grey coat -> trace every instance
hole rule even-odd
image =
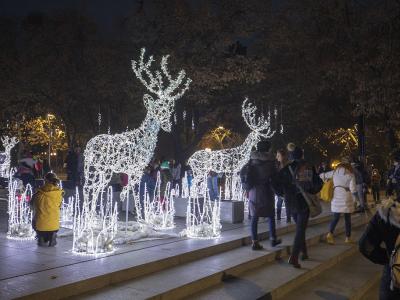
[[[275,158],[273,154],[268,152],[259,152],[255,151],[251,153],[249,165],[252,179],[252,187],[249,192],[249,210],[251,216],[266,217],[273,217],[275,214],[275,205],[274,188],[277,171]]]

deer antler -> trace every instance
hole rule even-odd
[[[246,97],[242,105],[242,115],[248,127],[253,131],[265,138],[269,138],[273,136],[275,134],[275,130],[271,131],[270,117],[269,115],[267,119],[262,115],[257,118],[256,113],[257,109],[252,103],[248,102],[248,98]],[[262,131],[267,131],[265,132]]]
[[[4,136],[0,138],[3,145],[6,150],[8,149],[12,149],[18,142],[17,138],[15,137]]]
[[[156,70],[153,75],[150,69],[153,61],[154,61],[153,56],[149,56],[148,62],[145,62],[145,49],[142,47],[140,56],[139,61],[132,60],[132,68],[136,76],[148,90],[152,93],[157,95],[159,99],[164,99],[170,101],[174,101],[180,98],[186,91],[189,87],[191,80],[190,78],[186,78],[186,81],[184,82],[186,75],[185,71],[181,70],[176,78],[177,79],[173,79],[168,70],[167,62],[169,55],[163,56],[161,60],[161,70]],[[169,85],[166,87],[164,86],[163,77],[165,77],[169,81]],[[183,87],[180,91],[176,91],[182,83],[183,83]],[[149,79],[146,82],[145,76]]]

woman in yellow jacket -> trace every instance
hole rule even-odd
[[[60,209],[64,192],[59,186],[60,181],[59,180],[54,173],[47,173],[44,178],[45,184],[37,190],[33,197],[34,217],[33,225],[36,232],[39,246],[47,246],[52,247],[56,245],[57,243],[56,239],[59,228],[60,213]]]

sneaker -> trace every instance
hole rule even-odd
[[[327,243],[332,245],[336,242],[334,242],[334,238],[332,233],[328,233],[326,237],[326,239]]]
[[[352,237],[346,237],[345,242],[347,244],[352,244],[355,242],[350,238]]]
[[[252,248],[252,250],[262,250],[263,248],[263,246],[257,241],[253,241]]]
[[[282,243],[282,240],[280,239],[273,239],[275,240],[271,240],[271,246],[274,247]]]

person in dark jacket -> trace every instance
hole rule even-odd
[[[277,174],[276,164],[274,155],[269,152],[271,143],[268,141],[260,141],[257,145],[257,150],[251,153],[249,165],[249,171],[251,175],[251,187],[249,191],[249,210],[251,218],[251,225],[252,247],[253,250],[259,250],[263,248],[261,244],[259,244],[257,230],[259,217],[266,217],[269,219],[269,223],[271,246],[274,247],[282,242],[277,238],[276,233],[275,214],[274,181]]]
[[[296,146],[292,153],[293,161],[284,167],[279,173],[277,183],[278,181],[277,192],[279,196],[284,196],[287,201],[287,205],[290,205],[291,214],[296,224],[296,231],[291,255],[288,262],[296,268],[300,268],[301,266],[298,261],[300,252],[302,252],[302,260],[308,259],[308,256],[305,239],[309,216],[309,209],[307,203],[301,193],[296,186],[292,173],[296,174],[300,168],[306,167],[312,170],[312,181],[309,187],[304,188],[306,192],[314,194],[318,193],[322,187],[323,182],[322,181],[317,174],[315,168],[308,163],[303,158],[303,150]]]
[[[398,289],[391,290],[391,272],[389,264],[390,260],[390,256],[395,246],[396,239],[400,233],[400,196],[395,200],[390,199],[384,202],[378,211],[370,221],[365,231],[359,241],[359,249],[362,254],[373,263],[383,265],[383,272],[380,287],[380,300],[400,299],[400,290]],[[384,247],[381,246],[383,242]]]

